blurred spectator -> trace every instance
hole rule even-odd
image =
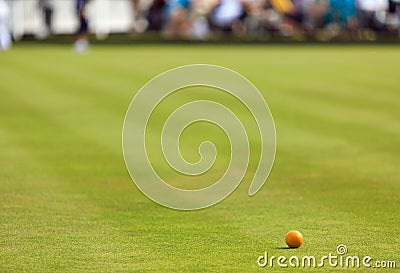
[[[287,14],[292,12],[294,8],[294,7],[293,3],[289,0],[271,0],[271,4],[272,6],[277,12]]]
[[[210,26],[208,16],[217,4],[219,0],[192,0],[190,12],[189,17],[189,21],[190,23],[188,37],[192,39],[199,40],[205,40],[210,38]]]
[[[140,0],[130,0],[131,4],[132,12],[132,20],[133,24],[132,25],[132,29],[135,31],[137,31],[137,21],[139,20],[140,12],[139,13],[140,7],[139,9],[140,4]]]
[[[44,27],[42,30],[38,35],[39,39],[44,39],[48,37],[51,33],[52,32],[53,12],[53,5],[51,0],[39,0],[38,3],[39,8],[41,13]]]
[[[262,37],[265,38],[266,34],[265,34],[267,27],[267,23],[264,19],[268,16],[264,16],[266,7],[266,1],[260,0],[242,0],[242,8],[243,6],[245,16],[243,16],[244,30],[246,34],[253,39],[257,39]]]
[[[149,24],[148,20],[145,19],[146,14],[146,10],[148,10],[154,1],[150,0],[130,0],[131,4],[132,12],[132,26],[131,28],[133,32],[141,33],[145,31],[148,28]]]
[[[349,37],[347,38],[352,38],[356,37],[357,21],[357,17],[356,0],[330,0],[328,12],[326,18],[328,26],[326,28],[326,34],[328,39],[335,37],[341,34],[341,32]]]
[[[302,7],[305,18],[303,22],[303,27],[307,34],[314,35],[318,29],[322,29],[324,26],[324,21],[328,8],[328,4],[329,4],[327,0],[303,0]]]
[[[212,26],[216,29],[220,29],[226,32],[231,32],[238,33],[242,32],[243,27],[241,21],[245,16],[246,14],[241,2],[238,0],[220,0],[216,7],[212,12],[210,17]]]
[[[388,18],[387,19],[388,29],[393,32],[398,32],[400,39],[400,0],[389,0]]]
[[[89,43],[88,34],[88,27],[87,10],[86,10],[89,0],[76,0],[76,12],[79,22],[79,24],[78,29],[76,33],[76,39],[74,44],[74,48],[77,53],[82,53],[86,51],[88,47]]]
[[[356,26],[356,1],[354,0],[330,0],[330,7],[329,12],[330,20],[340,25],[341,27],[350,29],[354,29]]]
[[[272,9],[270,13],[269,17],[275,17],[274,12],[275,12],[279,15],[279,19],[280,20],[276,19],[275,27],[280,30],[280,34],[286,37],[291,36],[298,37],[302,36],[303,28],[303,21],[304,17],[303,6],[303,0],[270,0]]]
[[[371,41],[376,39],[376,35],[375,31],[383,30],[386,13],[387,7],[388,9],[389,0],[357,0],[358,14],[359,35],[361,39],[367,40],[371,40]]]
[[[148,27],[149,30],[154,30],[158,31],[162,30],[164,23],[163,11],[165,6],[165,0],[154,0],[149,9],[147,13]]]
[[[8,29],[7,22],[9,14],[9,8],[7,4],[4,0],[0,0],[0,49],[2,50],[6,50],[10,48],[12,43],[11,36]]]
[[[164,35],[168,38],[181,37],[186,37],[190,29],[190,24],[188,20],[188,10],[190,6],[190,0],[166,0],[166,4],[163,11],[164,15],[165,21]]]

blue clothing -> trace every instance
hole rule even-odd
[[[164,15],[168,18],[174,10],[179,9],[184,9],[188,8],[190,4],[190,0],[171,0],[167,1],[165,6],[164,9]]]
[[[330,10],[329,14],[332,20],[337,21],[338,21],[343,24],[346,24],[347,20],[356,15],[356,1],[354,0],[330,0]]]

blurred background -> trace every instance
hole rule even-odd
[[[125,38],[146,39],[150,38],[173,40],[221,40],[233,38],[240,40],[263,41],[284,39],[298,41],[312,40],[325,41],[337,40],[342,41],[369,41],[382,40],[398,41],[400,37],[400,0],[88,0],[0,0],[0,25],[2,48],[6,48],[11,39],[18,41],[27,37],[44,40],[62,35],[77,35],[86,32],[95,34],[97,40],[109,38],[111,34],[129,34]]]

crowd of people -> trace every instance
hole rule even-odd
[[[399,36],[400,24],[400,0],[153,0],[149,5],[145,5],[145,1],[136,3],[139,8],[138,17],[138,22],[145,20],[148,24],[145,29],[161,31],[166,38],[172,38],[176,37],[194,39],[208,39],[220,35],[230,34],[251,39],[267,39],[272,36],[292,37],[296,39],[304,39],[308,37],[313,37],[320,40],[328,40],[340,35],[349,39],[374,40],[377,32],[388,32]]]
[[[219,39],[228,35],[245,39],[266,40],[272,37],[290,37],[297,40],[302,40],[310,38],[325,41],[338,37],[350,40],[376,40],[378,32],[383,32],[397,36],[400,40],[400,0],[129,0],[132,7],[132,32],[159,31],[165,39],[189,39],[200,40]],[[75,8],[79,27],[76,32],[75,49],[83,52],[88,46],[88,31],[91,23],[86,11],[89,2],[97,0],[75,0]],[[4,0],[0,0],[0,48],[5,49],[11,45],[11,39],[6,28],[6,20],[8,12],[7,5]],[[44,21],[47,31],[51,33],[52,11],[52,0],[38,0],[38,6],[42,10]]]

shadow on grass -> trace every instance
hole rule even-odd
[[[291,248],[287,246],[285,247],[276,247],[273,249],[285,249],[286,250],[291,249]]]

